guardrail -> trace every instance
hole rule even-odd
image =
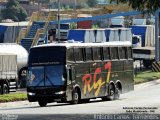
[[[47,19],[45,21],[45,25],[43,29],[38,29],[35,36],[33,40],[32,46],[36,45],[37,42],[40,36],[45,36],[45,35],[47,32],[49,24],[51,20],[55,20],[56,18],[55,13],[51,12],[49,12]]]
[[[28,28],[22,28],[19,33],[18,38],[17,38],[16,42],[18,45],[23,37],[24,39],[27,29]]]

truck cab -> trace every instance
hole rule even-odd
[[[70,28],[70,24],[68,23],[63,23],[65,24],[60,24],[60,40],[65,41],[67,40],[68,32]],[[58,39],[58,25],[56,28],[56,39]]]

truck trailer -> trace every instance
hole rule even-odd
[[[5,94],[11,92],[16,91],[16,88],[22,84],[26,83],[24,82],[26,81],[22,81],[25,79],[25,75],[27,68],[28,52],[21,46],[17,44],[13,43],[1,43],[0,46],[0,94]]]
[[[12,91],[15,91],[17,87],[18,74],[17,63],[17,55],[13,54],[1,54],[0,52],[0,94],[6,94]]]

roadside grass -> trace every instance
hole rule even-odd
[[[140,71],[135,74],[135,84],[138,84],[151,81],[158,79],[160,79],[160,72],[153,72],[150,70],[146,70],[148,71],[142,71],[144,72]]]
[[[8,102],[19,101],[27,100],[27,93],[25,92],[21,93],[14,93],[8,94],[0,95],[0,103],[4,102]]]

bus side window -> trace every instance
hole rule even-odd
[[[75,61],[74,58],[74,53],[73,48],[71,48],[66,51],[68,51],[67,54],[68,52],[67,56],[67,60],[70,61]]]
[[[102,47],[100,48],[101,60],[104,60],[104,56],[103,49]]]
[[[121,59],[126,59],[126,51],[125,47],[119,47],[118,50],[120,60]]]
[[[124,58],[127,59],[127,48],[125,47],[123,47],[124,54]]]
[[[103,47],[103,54],[104,60],[109,60],[111,58],[110,54],[110,50],[109,47]]]
[[[82,52],[82,58],[84,62],[86,60],[85,49],[86,48],[81,48]]]
[[[83,61],[82,50],[82,48],[74,48],[74,51],[75,61]]]
[[[119,59],[118,52],[118,48],[116,47],[112,47],[110,48],[111,52],[111,59]]]
[[[128,59],[132,59],[132,48],[130,47],[128,47]]]
[[[96,60],[101,60],[101,52],[100,48],[96,47],[94,47],[92,48],[93,52],[93,59]]]
[[[93,60],[92,57],[92,49],[90,48],[85,48],[86,60],[87,61],[92,61]]]

